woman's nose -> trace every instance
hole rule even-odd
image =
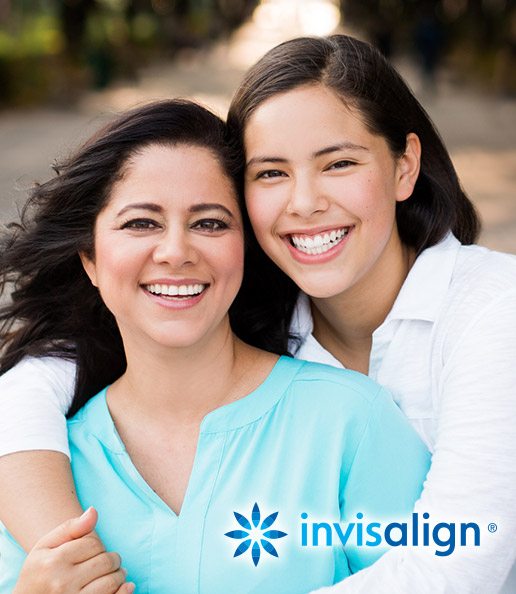
[[[327,198],[318,186],[316,182],[309,175],[304,175],[297,177],[291,186],[289,200],[286,209],[287,214],[296,215],[304,218],[308,218],[317,213],[327,210],[329,203]]]
[[[187,230],[170,229],[160,237],[158,242],[154,249],[153,258],[156,264],[166,263],[175,268],[179,268],[187,265],[196,263],[198,260],[198,255],[197,251],[192,243],[191,238]]]

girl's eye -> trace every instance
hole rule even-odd
[[[341,160],[334,163],[328,167],[328,170],[332,170],[345,169],[355,164],[354,162],[347,160]]]
[[[121,229],[130,229],[139,231],[150,230],[154,229],[159,227],[158,223],[157,223],[151,219],[137,218],[139,219],[132,219],[124,223],[121,227]]]
[[[260,172],[256,175],[256,179],[270,179],[285,176],[285,173],[279,170],[268,170]]]
[[[220,231],[224,230],[228,228],[228,224],[224,221],[219,219],[203,219],[196,222],[192,225],[192,228],[204,231],[213,232]]]

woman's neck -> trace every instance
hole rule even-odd
[[[243,343],[235,337],[227,323],[216,335],[189,348],[158,348],[149,351],[126,343],[127,370],[122,377],[110,387],[108,395],[110,406],[121,410],[117,404],[151,422],[164,420],[175,423],[197,424],[209,412],[242,396],[251,391],[263,381],[272,367],[276,359]]]
[[[383,322],[392,308],[395,301],[415,259],[413,250],[404,245],[396,238],[393,248],[384,254],[369,273],[354,286],[340,294],[329,298],[312,298],[311,302],[314,325],[314,335],[324,348],[331,353],[347,367],[368,374],[369,360],[373,333]]]

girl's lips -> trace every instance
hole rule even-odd
[[[293,258],[299,262],[305,264],[322,264],[331,260],[341,252],[347,243],[349,237],[352,233],[354,226],[334,228],[310,235],[306,233],[302,234],[308,238],[314,238],[323,235],[330,235],[335,231],[335,239],[319,246],[320,240],[314,245],[314,241],[308,246],[300,246],[301,250],[293,244],[292,236],[299,237],[301,234],[295,233],[284,236],[284,240]],[[323,253],[312,253],[315,251],[320,251]],[[340,232],[345,229],[345,234]],[[329,247],[333,242],[334,246]],[[303,247],[305,251],[302,251]]]

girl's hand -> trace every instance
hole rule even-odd
[[[13,594],[131,594],[135,589],[134,584],[125,582],[126,572],[120,567],[121,561],[120,556],[113,552],[105,552],[103,544],[93,531],[98,518],[96,510],[90,507],[82,516],[66,521],[39,540],[28,555],[21,572]]]

